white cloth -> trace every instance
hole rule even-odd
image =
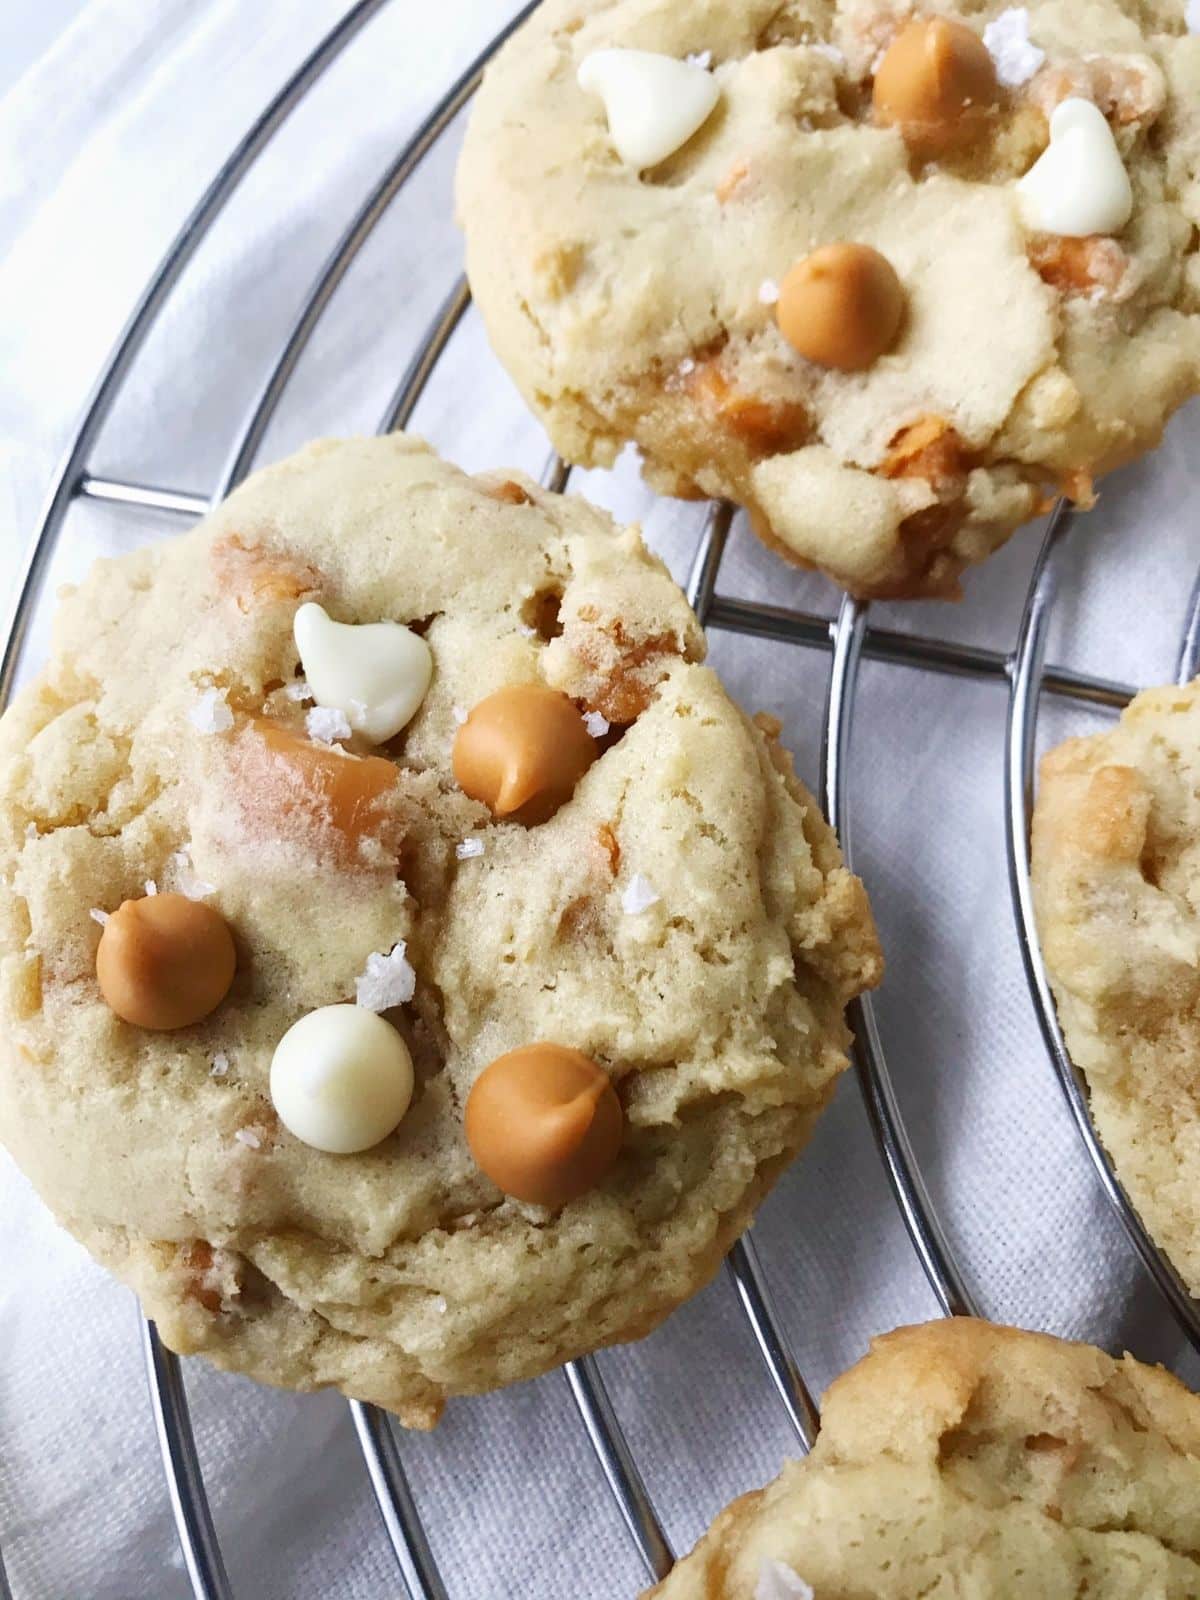
[[[866,664],[852,758],[857,865],[873,893],[891,963],[878,1014],[910,1129],[970,1280],[990,1314],[1181,1364],[1181,1340],[1157,1304],[1097,1189],[1045,1057],[1022,976],[1006,881],[1002,816],[1003,687]],[[342,0],[90,0],[77,25],[0,103],[0,599],[6,598],[51,473],[92,380],[140,289],[198,194],[272,91],[342,10]],[[294,116],[229,206],[157,327],[90,462],[94,471],[205,492],[215,481],[244,414],[318,266],[389,157],[509,9],[509,0],[461,0],[435,9],[393,0]],[[131,1301],[60,1232],[6,1158],[0,1165],[0,1544],[20,1600],[176,1600],[186,1594],[153,1440]],[[558,1374],[500,1395],[452,1405],[436,1434],[401,1440],[418,1499],[453,1597],[632,1596],[642,1575]],[[281,1395],[189,1363],[188,1384],[214,1511],[239,1597],[353,1600],[401,1592],[340,1398]],[[850,1078],[804,1156],[766,1205],[757,1235],[803,1371],[817,1392],[878,1332],[935,1310],[903,1231]],[[724,1276],[646,1343],[602,1357],[603,1370],[672,1540],[685,1549],[730,1496],[771,1476],[794,1443]],[[1051,657],[1140,683],[1165,678],[1200,544],[1187,500],[1199,487],[1196,410],[1178,421],[1152,463],[1119,475],[1072,541]],[[322,323],[265,444],[270,459],[315,433],[372,429],[419,333],[462,260],[450,199],[455,133],[391,210]],[[470,319],[416,417],[416,425],[463,465],[541,465],[546,448]],[[711,655],[742,700],[782,716],[802,772],[815,782],[826,657],[716,634]],[[1010,648],[1037,536],[1028,532],[971,579],[963,606],[879,607],[879,623]],[[824,581],[787,570],[739,526],[721,578],[722,592],[828,610],[837,598]],[[699,510],[651,500],[626,464],[579,482],[627,516],[644,516],[653,542],[684,572]],[[87,504],[72,510],[53,581],[178,524]],[[1050,704],[1044,735],[1099,722]],[[28,661],[45,652],[43,605]]]

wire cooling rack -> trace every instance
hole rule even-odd
[[[1141,1223],[1091,1125],[1085,1084],[1069,1058],[1057,1020],[1033,921],[1028,845],[1038,713],[1043,694],[1115,712],[1137,692],[1131,685],[1046,664],[1045,653],[1059,555],[1071,529],[1072,509],[1062,500],[1053,511],[1031,579],[1014,649],[1007,653],[872,626],[866,605],[846,597],[835,617],[733,598],[716,588],[734,508],[718,503],[710,506],[695,552],[686,591],[703,626],[831,654],[822,743],[821,795],[848,864],[853,859],[846,775],[861,661],[867,657],[918,671],[996,683],[1006,687],[1005,817],[1010,888],[1025,972],[1047,1048],[1085,1149],[1133,1247],[1189,1341],[1200,1351],[1200,1309]],[[27,633],[68,509],[79,497],[196,520],[246,477],[299,360],[335,291],[387,208],[471,98],[486,63],[534,8],[536,0],[521,9],[450,88],[371,191],[318,274],[209,497],[93,474],[89,467],[94,445],[139,351],[200,244],[264,149],[301,100],[388,0],[358,0],[261,113],[193,209],[146,288],[107,361],[54,481],[21,583],[0,662],[0,710],[9,700]],[[915,1252],[943,1313],[979,1315],[927,1189],[897,1102],[870,996],[849,1007],[856,1073],[874,1138]],[[146,1321],[142,1335],[154,1419],[182,1555],[196,1600],[232,1600],[233,1593],[211,1517],[193,1437],[181,1365]],[[650,1578],[664,1577],[675,1559],[593,1357],[566,1366],[567,1383],[616,1505]],[[411,1600],[449,1600],[405,1472],[390,1419],[378,1408],[351,1401],[349,1408],[386,1533]],[[802,1451],[815,1441],[820,1419],[780,1322],[752,1236],[747,1235],[732,1249],[727,1263],[750,1330]],[[405,427],[470,301],[466,281],[459,278],[438,311],[380,422],[380,432]],[[1200,667],[1200,578],[1189,600],[1175,680],[1187,682]],[[571,468],[552,455],[542,481],[557,492],[566,487]],[[1,1558],[0,1600],[12,1600]]]

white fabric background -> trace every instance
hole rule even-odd
[[[1088,1172],[1040,1042],[1021,972],[1005,881],[1001,801],[1003,690],[867,664],[854,745],[856,863],[870,885],[891,963],[878,1014],[914,1140],[971,1282],[993,1316],[1119,1346],[1183,1369],[1181,1343],[1137,1269]],[[344,8],[339,0],[90,0],[73,29],[0,100],[0,596],[6,600],[50,475],[93,377],[144,282],[195,198],[271,92]],[[389,157],[509,9],[509,0],[462,0],[439,9],[393,0],[283,131],[222,218],[152,337],[94,457],[93,469],[205,492],[317,266]],[[0,1157],[0,1544],[20,1600],[173,1600],[186,1594],[160,1476],[137,1347],[134,1306],[53,1223],[17,1172]],[[404,1457],[454,1597],[632,1596],[641,1576],[557,1373],[502,1395],[454,1405],[437,1433],[403,1440]],[[239,1596],[361,1600],[400,1592],[340,1399],[281,1395],[191,1364],[188,1383],[216,1517]],[[811,1149],[768,1202],[757,1233],[804,1373],[818,1391],[877,1332],[935,1311],[886,1188],[852,1080],[846,1082]],[[683,1549],[730,1496],[770,1476],[793,1443],[723,1277],[646,1343],[603,1357],[603,1368],[672,1539]],[[1193,497],[1200,482],[1200,416],[1180,418],[1153,462],[1115,479],[1069,551],[1051,656],[1142,683],[1166,676],[1200,544]],[[373,428],[417,334],[461,260],[449,202],[454,135],[391,212],[324,319],[263,451],[272,458],[314,433]],[[415,423],[464,466],[540,465],[546,448],[469,320]],[[815,781],[825,657],[717,636],[712,655],[741,699],[783,716],[803,772]],[[1037,537],[1028,533],[974,577],[963,606],[880,607],[882,623],[1009,647]],[[697,526],[697,509],[651,501],[628,464],[586,488],[647,529],[682,576]],[[53,579],[79,574],[93,558],[169,532],[168,523],[88,505],[72,510]],[[829,586],[785,569],[739,528],[722,577],[723,591],[829,610]],[[1089,720],[1051,706],[1043,733],[1056,736]],[[45,639],[38,626],[27,657],[35,665]]]

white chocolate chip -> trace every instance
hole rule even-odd
[[[660,897],[647,877],[639,873],[634,873],[622,895],[622,908],[627,915],[639,915],[660,901]]]
[[[270,1095],[276,1111],[287,1130],[310,1147],[331,1153],[348,1154],[370,1149],[391,1134],[410,1105],[414,1081],[412,1060],[403,1038],[386,1020],[371,1011],[355,1005],[331,1005],[306,1014],[287,1031],[276,1046],[270,1070]]]
[[[378,1012],[409,1003],[415,991],[415,972],[406,955],[406,941],[399,941],[388,954],[374,953],[368,955],[364,973],[356,979],[356,1005],[374,1012]]]
[[[225,691],[211,686],[201,693],[188,713],[188,719],[194,728],[206,735],[226,732],[233,727],[234,718],[226,699]]]
[[[654,52],[623,48],[597,50],[585,57],[578,68],[578,82],[586,92],[598,94],[603,99],[611,140],[622,160],[639,171],[657,165],[683,146],[708,119],[721,96],[716,80],[700,65]]]
[[[772,305],[777,304],[780,298],[780,289],[778,283],[771,279],[765,279],[759,286],[757,297],[759,302],[764,305]]]
[[[319,707],[342,712],[354,732],[362,733],[374,744],[384,743],[404,728],[416,713],[428,690],[433,670],[433,657],[424,639],[399,623],[384,621],[356,625],[336,622],[315,601],[301,605],[294,618],[294,637],[311,693]]]
[[[340,740],[348,740],[353,732],[350,721],[341,709],[325,707],[315,707],[306,714],[305,725],[308,736],[315,742],[331,745]]]
[[[1050,119],[1050,144],[1016,186],[1021,219],[1030,230],[1069,237],[1114,233],[1127,223],[1133,208],[1132,187],[1106,118],[1091,101],[1071,96],[1057,105]]]
[[[586,730],[592,738],[597,739],[604,737],[610,730],[610,723],[599,711],[588,711],[583,716],[583,720]]]
[[[483,841],[477,838],[468,837],[457,844],[455,853],[458,860],[466,860],[481,857],[485,849]]]
[[[103,927],[108,922],[110,914],[99,908],[91,908],[89,912],[90,918],[99,925]]]
[[[1033,43],[1030,37],[1028,8],[1021,6],[1008,8],[1000,13],[984,28],[983,41],[995,64],[998,81],[1008,88],[1020,87],[1031,79],[1045,61],[1045,52]]]
[[[814,1600],[814,1590],[788,1564],[764,1557],[760,1564],[758,1577],[754,1593],[754,1600]]]

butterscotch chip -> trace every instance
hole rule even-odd
[[[472,292],[499,358],[567,461],[606,467],[632,442],[655,492],[733,500],[773,550],[865,597],[958,596],[964,575],[1039,511],[1045,486],[1071,470],[1099,477],[1158,443],[1168,417],[1200,388],[1200,298],[1197,281],[1200,64],[1178,0],[1069,0],[915,7],[897,0],[802,0],[715,5],[709,0],[545,0],[493,61],[473,105],[456,184]],[[1047,149],[1049,111],[1066,96],[1090,100],[1109,118],[1135,203],[1120,240],[1128,265],[1109,252],[1032,250],[1013,189]],[[721,101],[699,135],[657,170],[641,173],[596,158],[596,103],[575,81],[584,54],[627,46],[675,58],[711,50]],[[835,240],[869,245],[889,262],[903,288],[903,323],[859,343],[864,326],[838,310],[790,319],[772,308],[792,266]],[[899,431],[920,415],[941,415],[970,458],[969,482],[930,508],[908,477],[880,470]],[[538,273],[544,251],[566,238],[585,246],[585,266],[565,290],[550,292]],[[1048,382],[1078,397],[1069,416],[1040,406]],[[989,30],[1005,72],[1002,88],[983,38]]]
[[[229,926],[214,908],[177,893],[156,894],[125,901],[106,920],[96,954],[96,976],[103,999],[120,1018],[138,1027],[159,1031],[175,1030],[200,1021],[217,1008],[229,990],[236,968],[236,952]]]
[[[597,755],[597,745],[576,708],[564,693],[539,684],[516,684],[500,689],[474,706],[456,735],[453,756],[454,775],[465,794],[484,803],[495,816],[534,825],[547,821],[574,793],[577,784]]]
[[[904,292],[892,265],[877,251],[863,244],[839,243],[824,245],[791,268],[781,284],[777,315],[780,333],[799,354],[819,365],[843,371],[856,371],[869,367],[894,343],[904,314]]]
[[[979,136],[999,93],[995,66],[980,37],[963,23],[941,15],[912,21],[898,33],[885,52],[874,76],[873,101],[876,117],[886,125],[896,125],[908,145],[921,155],[934,155]]]
[[[1200,1293],[1200,1246],[1195,1225],[1194,1197],[1200,1185],[1200,1102],[1196,1093],[1200,1043],[1200,897],[1197,892],[1200,828],[1195,799],[1200,789],[1200,683],[1151,689],[1137,695],[1112,730],[1069,740],[1048,752],[1042,761],[1033,824],[1033,877],[1038,928],[1068,1050],[1087,1080],[1090,1110],[1099,1134],[1141,1218],[1195,1295]]]
[[[84,1244],[134,1286],[169,1346],[291,1388],[335,1387],[429,1427],[448,1399],[532,1376],[603,1345],[644,1335],[709,1279],[777,1176],[801,1148],[846,1064],[845,1000],[879,979],[881,959],[867,901],[812,798],[702,663],[705,638],[677,585],[639,537],[581,499],[538,492],[526,507],[442,461],[418,441],[397,437],[319,443],[253,477],[191,533],[102,565],[64,597],[50,662],[0,722],[0,1102],[5,1143]],[[434,661],[427,691],[401,733],[375,754],[298,680],[294,619],[306,595],[237,611],[212,559],[213,547],[248,528],[313,571],[330,616],[350,628],[386,620],[422,637]],[[93,976],[97,940],[116,953],[128,913],[95,922],[147,879],[162,892],[137,906],[148,917],[185,881],[236,930],[239,973],[208,1016],[167,1034],[115,1017]],[[497,1057],[547,1041],[580,1050],[600,1092],[592,1105],[525,1096],[524,1182],[469,1145],[463,1114]],[[484,706],[532,692],[538,716],[498,720],[497,815],[455,780],[455,743],[482,731]],[[129,966],[142,991],[160,992],[158,959]],[[557,803],[535,827],[511,820],[539,798]]]
[[[1190,1597],[1200,1565],[1200,1400],[1164,1369],[1110,1356],[1091,1346],[958,1317],[877,1337],[866,1356],[834,1382],[823,1399],[821,1432],[807,1460],[789,1462],[776,1480],[731,1504],[652,1595],[659,1600],[788,1600],[797,1597],[905,1600],[940,1592],[993,1600],[1030,1596]]]

